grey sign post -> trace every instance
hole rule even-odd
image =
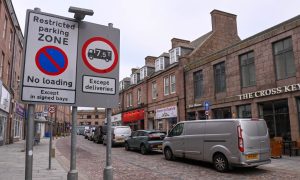
[[[26,143],[26,147],[25,172],[25,180],[32,180],[32,176],[33,158],[33,145],[34,127],[34,110],[35,106],[33,104],[29,104],[28,107],[28,115],[27,128]]]

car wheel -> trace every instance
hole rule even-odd
[[[124,145],[126,151],[129,151],[130,149],[129,144],[126,142]]]
[[[213,159],[213,163],[216,170],[220,172],[226,172],[228,169],[229,168],[228,161],[224,155],[222,154],[216,154]]]
[[[146,145],[141,145],[140,150],[141,148],[141,154],[145,155],[146,153],[147,155],[147,150],[145,146]]]
[[[171,149],[167,147],[167,148],[164,149],[164,155],[166,160],[174,160],[174,156]]]

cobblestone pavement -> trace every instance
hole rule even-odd
[[[115,147],[112,149],[113,171],[114,180],[144,180],[161,179],[165,180],[174,179],[178,180],[207,179],[267,179],[300,179],[300,171],[285,171],[275,166],[264,165],[257,168],[235,168],[234,170],[227,173],[219,173],[214,170],[211,164],[197,161],[187,160],[168,161],[164,159],[163,154],[158,152],[147,155],[142,155],[136,151],[125,151],[123,147]],[[87,140],[82,136],[77,136],[77,167],[80,177],[79,179],[88,179],[92,180],[97,179],[102,179],[103,170],[105,166],[105,152],[106,148],[101,144],[96,144]],[[68,162],[70,155],[69,156],[70,148],[70,138],[64,138],[56,141],[56,147],[58,151],[58,159],[66,159],[62,162]]]

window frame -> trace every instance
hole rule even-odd
[[[249,87],[257,85],[256,84],[256,76],[255,61],[255,57],[253,49],[252,51],[249,51],[240,55],[239,56],[240,73],[241,81],[241,87],[246,88],[244,87]],[[248,79],[246,81],[248,82],[243,82],[245,81],[243,80],[247,78],[242,75],[244,75],[243,71],[244,69],[248,72],[244,72],[247,74]],[[252,82],[249,80],[251,79],[250,76],[253,75],[254,77],[254,81]],[[245,56],[247,56],[245,60],[246,62],[246,64],[243,63],[244,60],[242,58]],[[249,58],[249,56],[252,52],[253,55],[254,56]],[[251,70],[251,66],[253,66],[253,71],[255,72],[250,72]],[[251,61],[253,62],[248,62]]]
[[[140,87],[137,91],[137,103],[138,105],[141,104],[141,89]]]
[[[280,80],[285,79],[296,76],[296,73],[297,71],[295,67],[295,58],[293,50],[293,40],[291,36],[284,38],[272,43],[273,56],[275,68],[276,80]],[[277,67],[281,67],[282,66],[278,65],[278,61],[283,61],[282,59],[284,59],[284,76],[283,77],[279,77],[279,73]],[[290,53],[291,53],[291,58],[292,58],[290,63],[293,63],[291,67],[295,68],[294,69],[287,69],[288,67],[288,61],[289,59],[285,57]],[[275,46],[280,43],[282,43],[283,49],[280,51],[276,53],[276,49]],[[290,44],[291,46],[287,48],[284,48],[284,45],[286,40],[290,40]],[[288,74],[288,72],[292,72],[290,71],[293,70],[293,74]],[[277,57],[281,59],[278,60],[277,61]],[[282,58],[283,57],[285,58]]]
[[[176,78],[175,74],[171,74],[173,75],[170,75],[170,94],[172,94],[176,93]],[[172,77],[174,77],[174,81],[172,84]],[[174,90],[173,88],[174,85]]]
[[[154,83],[153,81],[151,85],[152,87],[152,99],[157,99],[157,84],[155,80]],[[155,86],[155,87],[154,88],[154,86]]]
[[[179,56],[181,56],[181,47],[177,47],[172,49],[169,51],[170,60],[170,64],[172,64],[179,61]]]
[[[6,15],[5,14],[4,23],[2,35],[2,37],[4,40],[6,36],[7,26],[8,21],[7,23],[8,19]]]
[[[203,95],[203,89],[204,91],[203,82],[203,70],[201,70],[203,69],[199,70],[193,73],[194,85],[194,98],[197,99],[202,97]],[[197,74],[199,74],[199,79],[196,79]],[[201,89],[197,89],[199,84],[200,88]],[[196,84],[197,82],[197,86]]]
[[[251,104],[244,104],[242,105],[238,105],[237,108],[237,117],[240,118],[252,118],[252,108]],[[239,108],[243,108],[244,112],[246,109],[246,107],[250,107],[250,116],[248,117],[244,116],[240,116],[240,111],[241,109]]]
[[[226,66],[225,61],[221,61],[223,62],[218,63],[213,66],[214,72],[214,84],[215,94],[219,93],[226,92]],[[220,66],[219,71],[220,71],[219,75],[217,71],[218,66]],[[223,84],[220,82],[224,82],[223,87],[219,84]],[[222,78],[223,77],[225,78]]]
[[[166,96],[170,94],[170,80],[169,76],[165,76],[167,77],[164,77],[164,95]]]

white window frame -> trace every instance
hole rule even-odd
[[[170,80],[169,76],[165,77],[164,78],[164,94],[165,96],[169,95],[170,89]]]
[[[129,107],[130,103],[130,101],[129,92],[127,95],[127,99],[126,106]]]
[[[170,53],[170,64],[172,64],[176,62],[178,62],[179,58],[177,57],[181,56],[181,47],[175,47],[177,48],[172,48],[174,49],[170,50],[169,55]]]
[[[141,89],[138,89],[137,92],[137,100],[138,102],[136,103],[141,104]]]
[[[152,82],[152,99],[156,99],[157,97],[157,86],[156,82]]]
[[[140,80],[143,80],[147,75],[147,67],[144,67],[140,69]]]
[[[135,73],[136,74],[132,74],[131,77],[131,84],[137,84],[137,74]]]
[[[129,103],[130,101],[129,106],[132,107],[132,93],[129,93],[129,98],[130,100]]]
[[[119,90],[123,90],[124,88],[124,81],[121,81],[119,85]]]
[[[172,94],[176,93],[176,78],[175,74],[171,75],[170,76],[170,94]],[[174,85],[174,89],[173,87]]]
[[[165,68],[165,62],[164,64],[165,58],[164,57],[160,57],[156,59],[155,62],[155,72],[162,70],[166,69]]]

